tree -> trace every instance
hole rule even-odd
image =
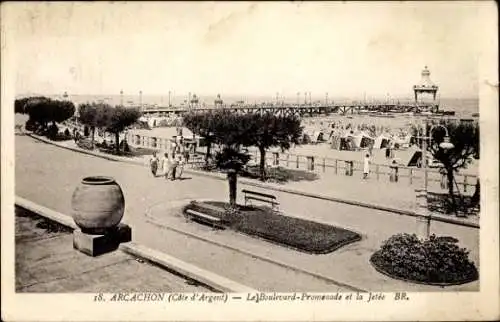
[[[51,104],[49,105],[50,107],[50,119],[55,125],[56,121],[57,123],[61,123],[72,117],[75,113],[75,108],[74,104],[70,101],[65,100],[61,101],[57,100],[53,100]]]
[[[210,115],[212,119],[210,123],[213,128],[213,134],[215,142],[223,146],[222,151],[216,154],[216,167],[223,170],[227,171],[227,175],[229,187],[229,202],[231,207],[236,207],[237,187],[237,176],[244,166],[251,159],[248,154],[241,152],[241,146],[250,146],[252,142],[252,131],[254,128],[250,122],[250,115],[234,113],[227,110],[220,110]]]
[[[455,209],[454,190],[455,181],[454,176],[459,169],[467,167],[471,163],[474,156],[479,154],[479,124],[476,122],[460,122],[452,120],[439,120],[441,121],[428,122],[426,127],[427,131],[425,137],[433,136],[429,145],[428,143],[427,149],[435,159],[441,163],[446,174],[448,186],[448,194],[451,199],[453,208]],[[444,141],[446,131],[448,132],[449,138],[454,147],[448,150],[440,148],[440,144]],[[419,129],[413,126],[413,132],[415,136],[418,133]],[[419,136],[422,136],[422,131]]]
[[[16,102],[17,104],[16,110],[23,113],[27,113],[29,116],[29,123],[35,123],[40,126],[45,130],[47,127],[48,123],[52,122],[52,124],[48,135],[52,137],[57,133],[57,127],[56,122],[60,123],[68,119],[74,115],[75,107],[73,103],[69,101],[61,101],[43,97],[31,97],[24,100],[20,100]]]
[[[184,125],[194,133],[204,137],[209,145],[215,143],[223,146],[222,151],[217,153],[215,157],[215,164],[217,168],[227,172],[229,187],[229,201],[231,206],[236,206],[237,176],[240,171],[246,163],[250,160],[250,156],[241,152],[241,146],[248,146],[251,142],[251,130],[253,129],[250,125],[248,116],[231,112],[228,110],[217,110],[208,112],[187,114],[184,118]],[[208,162],[208,157],[210,149],[208,146],[207,151],[206,162]]]
[[[27,114],[26,113],[25,107],[30,98],[28,97],[25,98],[17,99],[16,98],[14,106],[15,108],[15,113],[23,114]]]
[[[204,139],[207,146],[205,157],[205,165],[208,166],[209,159],[211,152],[211,147],[215,140],[214,134],[216,117],[212,112],[197,113],[193,112],[188,114],[183,117],[183,125],[196,135],[200,136]]]
[[[259,149],[260,155],[260,176],[262,181],[266,180],[265,162],[266,150],[272,147],[279,147],[283,150],[289,149],[292,143],[299,144],[299,140],[302,135],[303,127],[302,129],[300,119],[294,115],[287,115],[277,116],[270,113],[264,114],[250,114],[248,122],[252,128],[250,131],[252,140],[251,145],[255,145]]]
[[[102,114],[101,114],[106,123],[105,127],[107,131],[115,134],[115,138],[116,144],[115,143],[116,152],[119,153],[120,149],[119,141],[119,137],[120,133],[124,131],[128,127],[137,121],[141,114],[140,109],[132,108],[126,108],[118,106],[110,109],[108,108],[104,109]]]
[[[110,105],[103,103],[84,103],[79,106],[79,121],[83,124],[90,128],[91,134],[91,144],[92,148],[94,147],[95,135],[96,129],[102,129],[106,127],[109,123],[111,113],[113,109]]]

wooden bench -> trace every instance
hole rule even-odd
[[[249,200],[253,200],[263,202],[271,205],[272,210],[280,204],[276,201],[278,199],[273,195],[267,194],[259,192],[243,189],[242,191],[244,194],[245,206],[247,205],[248,201]]]
[[[220,228],[224,228],[223,222],[222,222],[221,218],[216,217],[190,209],[185,210],[187,217],[195,220],[200,222],[210,224],[213,228],[217,227]]]

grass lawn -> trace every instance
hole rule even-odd
[[[451,199],[447,193],[442,193],[428,192],[428,207],[430,211],[436,212],[441,214],[465,216],[475,215],[479,215],[479,209],[477,206],[473,207],[471,206],[472,202],[472,196],[462,195],[454,195],[456,211],[455,213]]]
[[[123,151],[123,148],[117,153],[114,146],[107,146],[105,147],[97,143],[94,143],[94,149],[104,153],[126,157],[134,157],[148,155],[152,155],[156,150],[148,148],[138,147],[129,147],[129,151]],[[92,150],[92,145],[90,139],[86,138],[82,138],[84,139],[80,139],[77,145],[81,148],[89,150]]]
[[[312,172],[303,170],[295,169],[290,169],[279,166],[272,168],[266,168],[266,181],[281,183],[285,183],[291,181],[313,181],[319,178],[317,174]],[[260,170],[259,166],[252,166],[247,167],[245,171],[242,171],[241,176],[254,179],[260,179]]]
[[[190,209],[224,219],[229,227],[237,231],[253,236],[259,237],[269,241],[301,251],[316,254],[323,254],[331,252],[347,244],[360,240],[361,236],[355,232],[329,225],[314,222],[298,218],[290,217],[265,207],[258,207],[238,206],[238,212],[227,214],[225,210],[228,204],[224,202],[209,201],[207,202],[193,202],[186,206],[186,209]]]

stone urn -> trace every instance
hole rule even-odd
[[[72,197],[72,207],[73,211],[72,215],[76,225],[80,228],[83,233],[92,234],[103,234],[117,227],[123,217],[125,204],[123,192],[120,187],[113,178],[109,177],[96,176],[92,176],[81,179],[82,180],[75,190]]]

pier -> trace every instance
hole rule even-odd
[[[425,112],[434,114],[439,113],[439,106],[435,104],[423,103],[407,103],[403,104],[397,103],[381,103],[377,104],[367,103],[331,103],[329,104],[306,105],[290,104],[257,104],[249,105],[237,104],[217,106],[181,106],[159,107],[150,108],[138,106],[131,106],[141,109],[144,115],[149,116],[154,116],[181,115],[190,112],[198,112],[222,109],[231,110],[242,113],[273,113],[277,115],[294,114],[301,116],[309,116],[339,114],[344,115],[366,113],[420,113]]]

